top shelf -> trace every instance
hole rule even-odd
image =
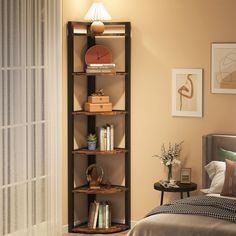
[[[130,31],[126,29],[130,29],[130,22],[104,22],[105,28],[104,32],[100,34],[95,34],[90,31],[90,28],[91,22],[69,22],[69,23],[71,26],[71,32],[74,36],[78,36],[97,37],[130,37],[129,32]]]

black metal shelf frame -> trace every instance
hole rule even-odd
[[[130,176],[131,154],[130,150],[131,136],[131,99],[130,93],[131,89],[131,40],[130,35],[131,27],[130,22],[106,22],[105,25],[120,25],[125,28],[125,33],[119,34],[95,35],[90,32],[90,23],[86,22],[73,22],[69,21],[67,25],[67,43],[68,81],[67,85],[68,97],[68,126],[68,196],[68,231],[72,233],[75,226],[74,209],[75,205],[74,198],[74,156],[73,152],[74,148],[74,104],[73,100],[74,98],[74,81],[76,73],[74,73],[74,37],[83,36],[87,36],[87,48],[88,48],[96,44],[96,37],[105,37],[107,36],[118,37],[122,35],[125,41],[125,72],[120,72],[125,79],[125,111],[128,111],[125,115],[125,147],[128,151],[124,153],[125,157],[125,186],[128,190],[124,192],[125,196],[125,225],[130,229],[131,205],[131,196],[130,189],[131,183]],[[84,73],[80,73],[87,76],[87,94],[89,95],[95,92],[96,88],[95,84],[97,75],[92,75]],[[95,133],[96,125],[96,115],[87,115],[87,129],[88,133]],[[87,34],[83,33],[79,34],[74,32],[74,26],[81,25],[87,27]],[[92,164],[96,162],[96,155],[88,155],[88,165]],[[88,194],[88,209],[91,202],[95,201],[96,195],[94,194]]]

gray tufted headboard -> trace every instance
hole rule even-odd
[[[204,136],[203,135],[202,142],[202,169],[202,180],[203,188],[208,188],[210,185],[210,180],[204,168],[205,165],[210,162],[214,160],[219,160],[218,151],[218,150],[221,146],[224,149],[236,152],[236,135],[228,134],[209,134]]]

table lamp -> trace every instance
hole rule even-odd
[[[85,20],[89,20],[94,22],[91,25],[91,31],[94,33],[103,33],[105,28],[104,24],[103,24],[102,20],[111,20],[111,16],[110,15],[105,8],[103,4],[104,3],[98,2],[94,2],[90,8],[89,9],[84,18]]]

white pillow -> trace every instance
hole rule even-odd
[[[204,167],[207,172],[209,177],[212,181],[211,180],[211,185],[209,189],[208,188],[207,193],[221,193],[221,192],[223,188],[224,183],[226,166],[225,162],[219,161],[212,161]]]

